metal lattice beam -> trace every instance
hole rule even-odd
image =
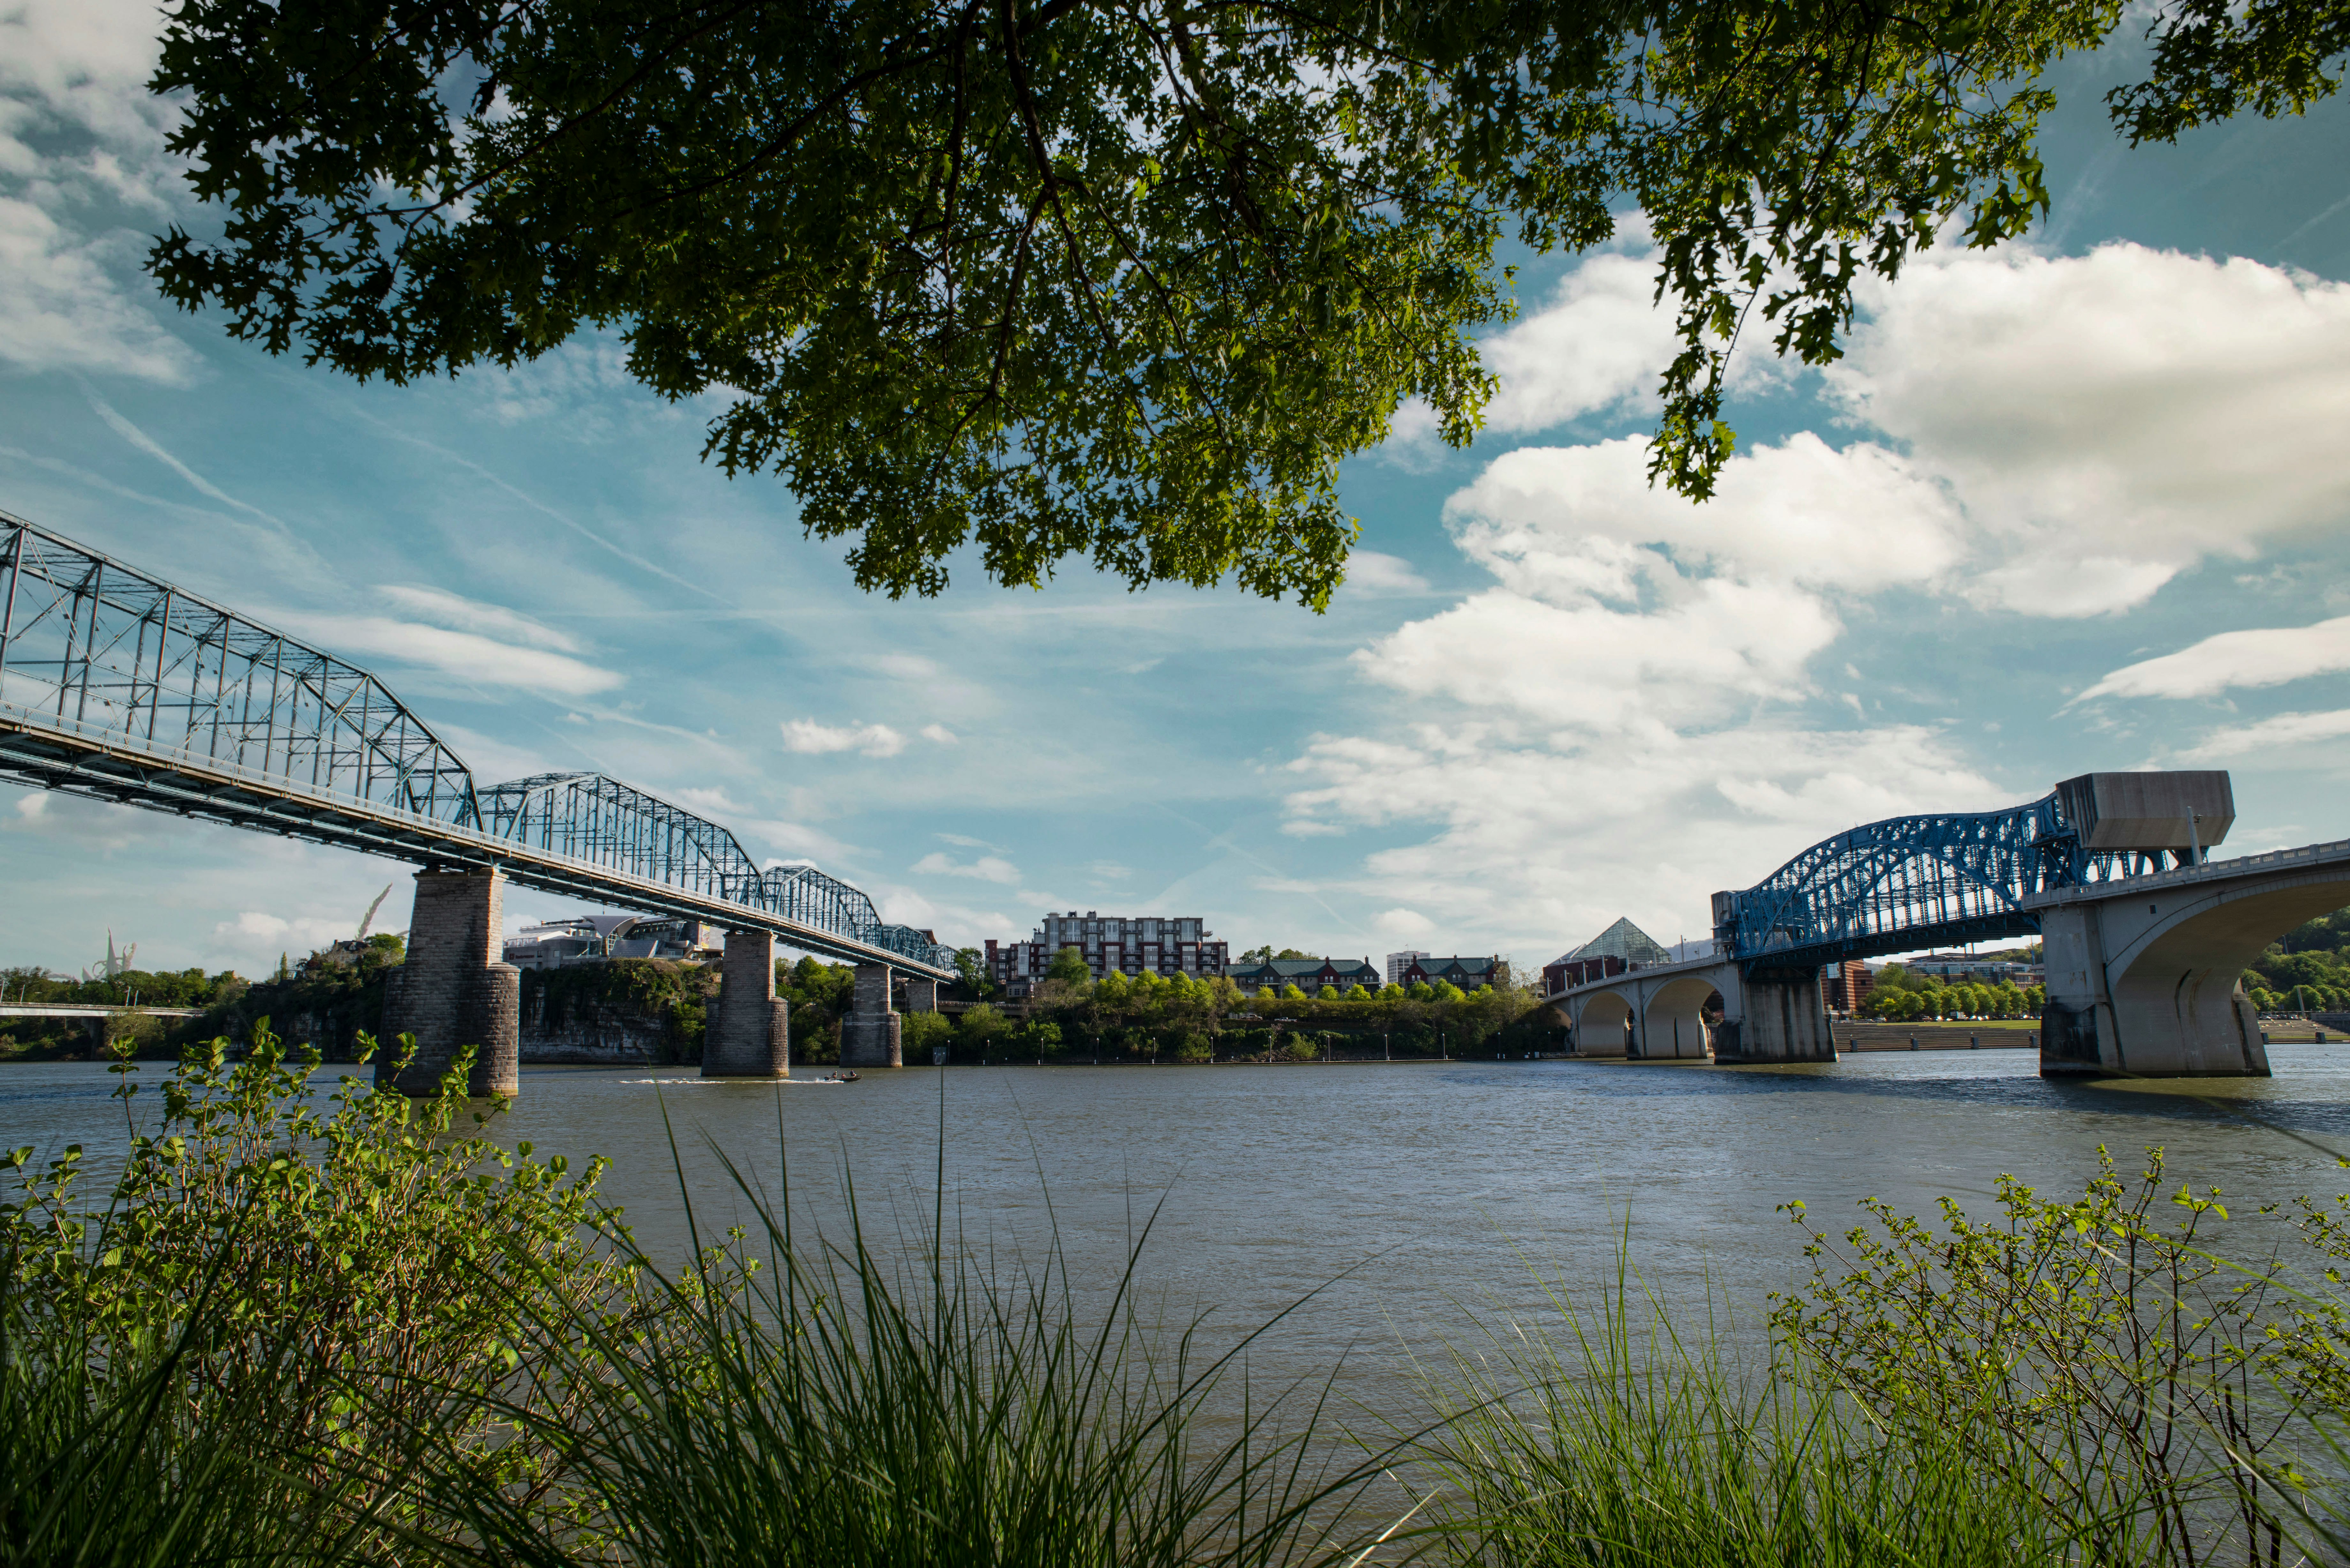
[[[1752,888],[1716,895],[1715,938],[1723,951],[1754,971],[1811,970],[1838,961],[1973,941],[2039,934],[2040,916],[2022,906],[2031,895],[2132,874],[2130,857],[2085,853],[2074,826],[2065,821],[2060,795],[2053,793],[2038,801],[2000,811],[1896,817],[1851,829],[1805,849]]]
[[[884,923],[865,894],[808,866],[760,869],[727,829],[662,799],[597,774],[547,774],[480,790],[462,760],[371,673],[8,514],[0,514],[0,778],[429,864],[497,867],[524,885],[681,918],[771,929],[792,945],[854,961],[887,961],[947,979],[955,972],[953,950],[905,926]]]

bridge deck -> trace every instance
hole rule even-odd
[[[283,776],[158,742],[127,740],[119,731],[0,702],[0,774],[46,787],[411,861],[501,870],[515,884],[608,904],[733,928],[766,929],[793,947],[856,963],[879,963],[944,981],[957,972],[711,894],[668,885],[536,849],[427,815],[301,786]]]

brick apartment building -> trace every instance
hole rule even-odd
[[[1065,948],[1076,947],[1085,955],[1091,976],[1097,980],[1112,971],[1129,976],[1147,971],[1167,976],[1210,978],[1229,972],[1228,942],[1213,939],[1201,918],[1113,917],[1072,912],[1047,914],[1027,942],[985,941],[987,972],[1009,998],[1024,998],[1044,976],[1055,955]]]
[[[1421,955],[1401,967],[1397,983],[1407,986],[1448,981],[1467,993],[1489,985],[1498,988],[1508,981],[1507,965],[1497,956],[1473,957]]]

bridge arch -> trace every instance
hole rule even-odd
[[[1638,1050],[1635,1023],[1637,1012],[1630,990],[1611,988],[1581,997],[1576,1003],[1574,1035],[1576,1054],[1589,1056],[1634,1056]]]
[[[1704,1015],[1707,1005],[1721,994],[1710,975],[1690,975],[1672,978],[1655,987],[1648,997],[1642,1023],[1642,1054],[1646,1057],[1675,1059],[1703,1058],[1709,1054],[1710,1033]]]

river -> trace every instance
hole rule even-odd
[[[1055,1233],[1085,1282],[1113,1277],[1130,1235],[1159,1208],[1142,1272],[1153,1301],[1178,1319],[1211,1308],[1211,1337],[1228,1337],[1322,1289],[1264,1349],[1284,1369],[1308,1372],[1346,1355],[1377,1393],[1399,1344],[1464,1343],[1467,1314],[1539,1314],[1544,1275],[1576,1286],[1610,1276],[1620,1235],[1645,1278],[1675,1297],[1712,1286],[1748,1325],[1803,1268],[1797,1239],[1776,1205],[1802,1198],[1814,1219],[1840,1230],[1867,1195],[1923,1215],[1943,1193],[1987,1217],[1994,1176],[2010,1172],[2050,1193],[2077,1192],[2103,1143],[2132,1171],[2149,1144],[2166,1147],[2173,1177],[2223,1189],[2240,1228],[2264,1228],[2257,1204],[2298,1194],[2350,1191],[2329,1150],[2350,1150],[2350,1049],[2277,1044],[2272,1080],[2044,1082],[2025,1049],[1866,1054],[1819,1065],[1740,1068],[1597,1062],[1251,1066],[906,1068],[850,1085],[707,1083],[681,1071],[527,1068],[501,1138],[617,1162],[605,1185],[654,1252],[682,1250],[682,1204],[660,1116],[668,1109],[697,1217],[707,1228],[745,1216],[713,1147],[772,1190],[788,1149],[792,1194],[803,1220],[840,1231],[842,1170],[852,1173],[868,1231],[889,1241],[927,1227],[941,1168],[950,1223],[972,1248],[1032,1256]],[[0,1068],[0,1146],[120,1147],[123,1121],[100,1065],[29,1064]]]

